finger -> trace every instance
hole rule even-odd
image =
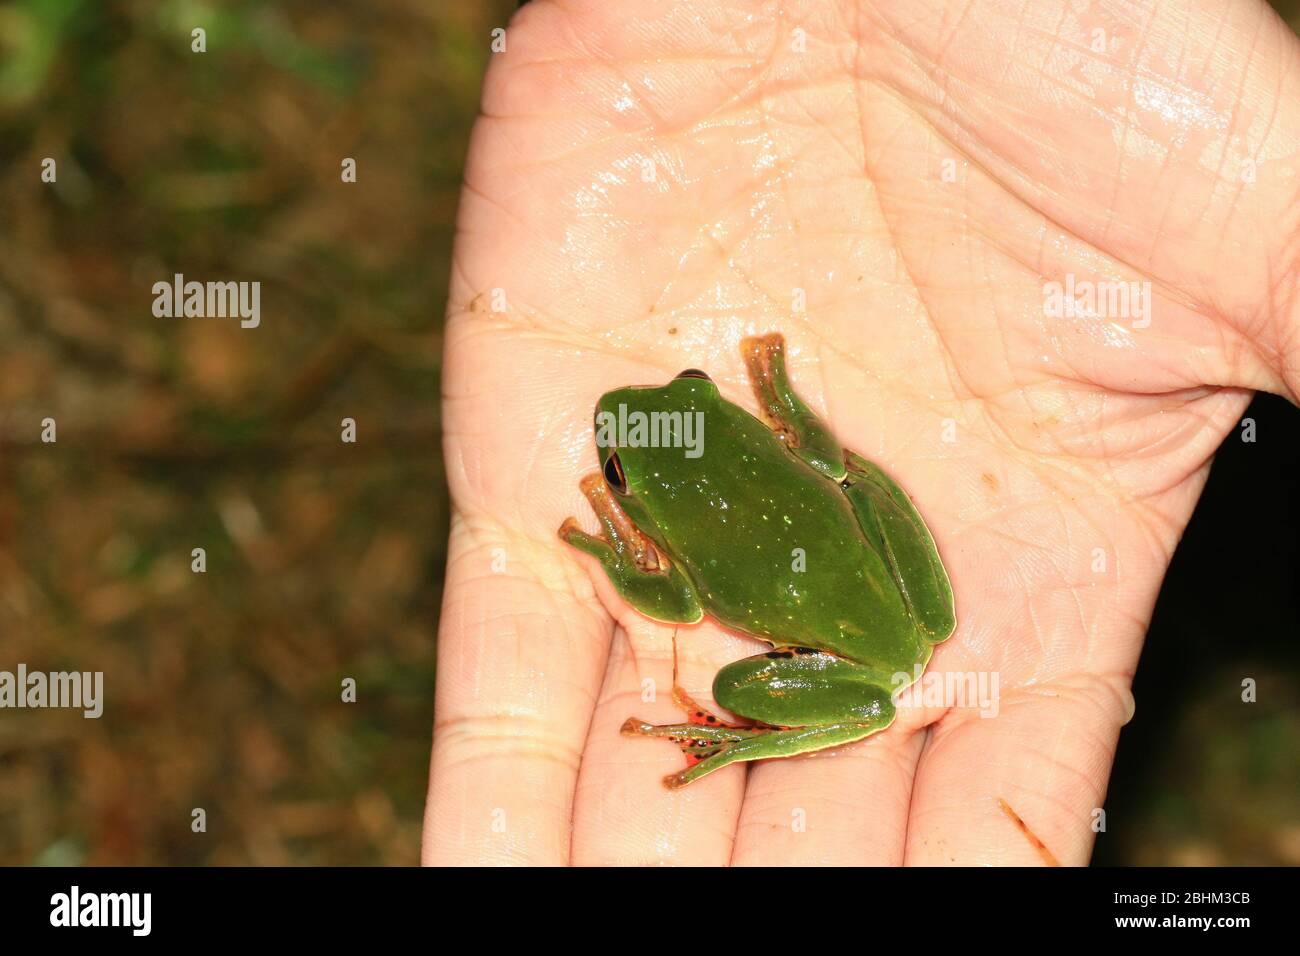
[[[1295,281],[1280,277],[1279,262],[1295,262],[1294,238],[1300,213],[1294,197],[1296,143],[1300,141],[1300,46],[1291,30],[1262,2],[1093,5],[1083,14],[1064,0],[1025,5],[1001,0],[977,0],[954,22],[931,0],[932,15],[918,15],[914,5],[874,4],[873,41],[885,51],[907,48],[908,56],[864,56],[867,71],[883,70],[888,86],[972,164],[1047,216],[1054,232],[1068,232],[1122,263],[1139,264],[1144,272],[1207,315],[1223,316],[1250,340],[1277,336],[1267,316],[1296,312]],[[1225,356],[1209,356],[1237,385],[1281,387],[1274,370],[1259,367],[1282,344],[1271,341],[1226,363]],[[1234,269],[1221,266],[1231,253]]]
[[[676,745],[666,739],[623,736],[619,729],[630,716],[657,724],[683,723],[687,715],[673,700],[672,626],[654,624],[631,614],[625,618],[628,631],[618,630],[605,683],[591,726],[575,800],[573,860],[578,865],[725,865],[731,857],[735,829],[745,788],[745,768],[738,766],[724,768],[683,788],[669,791],[663,778],[683,768],[686,759]],[[713,706],[708,691],[713,673],[726,661],[752,652],[753,642],[723,634],[709,624],[678,628],[679,680],[686,691],[705,708]]]
[[[796,866],[901,865],[904,858],[909,802],[916,768],[926,736],[923,729],[899,723],[884,732],[845,747],[787,759],[759,762],[752,770],[736,838],[733,864],[740,866],[792,865]]]
[[[572,799],[582,749],[605,665],[613,623],[590,597],[579,601],[565,578],[555,579],[563,566],[546,545],[507,535],[495,523],[458,516],[454,519],[439,640],[433,753],[424,832],[424,862],[431,864],[565,864],[569,859]]]
[[[906,859],[907,865],[1085,865],[1091,852],[1097,811],[1101,808],[1120,728],[1133,711],[1126,678],[1104,679],[1088,675],[1002,693],[997,716],[986,720],[969,710],[953,710],[932,728],[917,773],[908,828]]]

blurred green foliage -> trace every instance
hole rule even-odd
[[[67,711],[7,712],[0,720],[0,863],[412,863],[417,861],[431,726],[435,635],[447,525],[438,418],[440,335],[460,174],[493,27],[505,24],[514,5],[381,0],[374,3],[26,0],[0,8],[0,668],[104,670],[106,715],[96,722]],[[226,320],[160,321],[151,316],[152,285],[180,271],[189,279],[261,281],[263,324],[254,330]],[[58,182],[47,187],[37,177],[45,156],[57,159]],[[41,420],[57,420],[58,444],[40,443]],[[357,444],[339,441],[343,417],[357,420]],[[206,548],[207,573],[190,572],[191,549]],[[356,158],[357,183],[340,181],[343,158]],[[207,53],[191,52],[191,29],[205,28]],[[192,809],[206,809],[207,833],[191,832]],[[357,703],[341,702],[341,681],[357,680]]]

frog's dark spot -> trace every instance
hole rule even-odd
[[[773,651],[767,653],[765,656],[771,659],[787,659],[793,657],[793,653],[789,651]]]
[[[794,653],[801,655],[815,654],[819,653],[818,649],[807,647],[794,647]]]
[[[710,723],[717,723],[718,719],[715,715],[707,715],[707,721]]]

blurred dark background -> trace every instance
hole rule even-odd
[[[1300,863],[1300,573],[1300,411],[1277,396],[1257,395],[1242,418],[1255,420],[1255,442],[1243,441],[1240,427],[1221,444],[1206,487],[1162,587],[1134,684],[1136,717],[1123,729],[1106,804],[1107,832],[1098,836],[1093,864],[1247,865]],[[1256,681],[1257,702],[1242,704],[1243,680]]]
[[[448,516],[437,434],[440,339],[459,177],[493,28],[507,24],[514,2],[202,2],[190,0],[18,0],[0,8],[0,669],[106,671],[106,717],[87,721],[76,711],[0,711],[0,864],[409,864],[417,861],[431,722],[435,640]],[[1138,713],[1123,735],[1095,863],[1300,863],[1300,729],[1296,675],[1300,411],[1265,396],[1252,405],[1259,440],[1228,439],[1165,587],[1135,686]],[[192,279],[261,280],[264,325],[244,331],[232,320],[157,321],[149,312],[152,284],[180,271]],[[1242,678],[1258,680],[1259,703],[1239,704]],[[209,53],[190,53],[190,29],[205,26]],[[339,442],[341,418],[357,420],[357,444]],[[44,157],[57,159],[57,184],[39,182]],[[190,572],[193,547],[207,549],[207,574]],[[57,419],[58,444],[39,441],[45,417]],[[340,182],[342,158],[357,160],[357,183]],[[342,680],[357,680],[357,703],[340,702]],[[192,809],[207,811],[207,833],[191,832]],[[1299,0],[1277,4],[1295,27]]]

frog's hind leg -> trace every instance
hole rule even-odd
[[[870,668],[811,648],[787,648],[740,660],[720,670],[714,682],[714,697],[726,709],[763,722],[767,726],[742,738],[725,740],[688,768],[664,780],[669,789],[676,789],[735,762],[791,756],[850,743],[884,729],[894,720],[895,708],[879,674]]]
[[[927,526],[908,496],[882,469],[856,453],[848,452],[846,456],[847,474],[842,484],[845,495],[857,513],[860,527],[873,541],[879,553],[885,557],[892,577],[918,630],[932,643],[943,642],[953,633],[956,623],[953,593],[949,579]]]
[[[845,471],[843,450],[829,429],[795,392],[785,367],[783,336],[777,333],[742,339],[741,349],[764,420],[787,444],[792,452],[806,463],[828,477],[838,481],[843,479]]]

